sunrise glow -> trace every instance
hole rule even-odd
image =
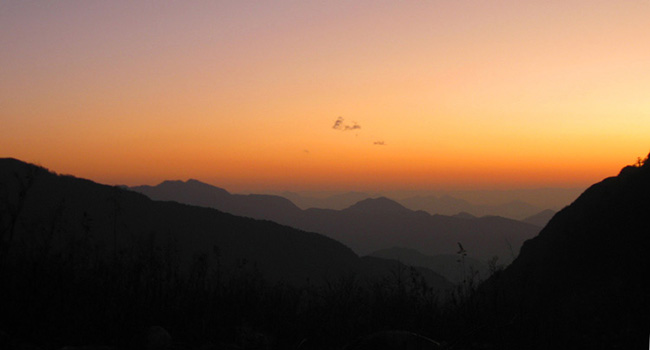
[[[650,150],[650,2],[644,1],[252,1],[91,1],[2,1],[0,9],[0,156],[38,163],[60,173],[67,173],[109,184],[155,184],[166,179],[196,178],[236,191],[475,188],[516,188],[585,186],[613,174]],[[343,127],[333,128],[340,116]]]

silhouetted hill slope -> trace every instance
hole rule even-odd
[[[236,215],[260,219],[279,221],[278,218],[286,219],[298,214],[301,210],[290,201],[280,196],[251,194],[247,195],[231,194],[226,190],[191,179],[185,182],[181,181],[165,181],[156,186],[136,186],[129,189],[144,194],[154,200],[175,201],[186,204],[208,207]]]
[[[650,263],[650,161],[641,167],[625,167],[617,177],[608,178],[586,190],[576,201],[556,214],[538,236],[524,243],[518,258],[501,274],[490,279],[482,288],[487,294],[501,302],[499,308],[501,315],[515,315],[522,329],[530,335],[587,348],[646,348],[650,329],[650,280],[647,276]]]
[[[191,183],[173,182],[189,187],[184,194],[182,188],[177,188],[170,198],[158,192],[151,194],[152,198],[182,201],[192,204],[208,206],[235,214],[261,219],[266,219],[303,230],[322,234],[341,242],[354,250],[357,254],[364,255],[377,250],[395,246],[415,248],[428,255],[453,254],[457,251],[457,242],[461,242],[468,251],[469,256],[484,261],[499,255],[499,262],[508,263],[517,255],[521,243],[539,233],[539,227],[514,220],[498,217],[484,217],[473,220],[439,215],[431,215],[423,211],[412,211],[392,200],[384,197],[363,200],[343,210],[315,209],[300,210],[281,197],[253,195],[246,196],[230,195],[223,195],[224,190],[218,188],[210,189],[210,185],[197,194],[195,200],[186,194],[194,192],[198,187]]]
[[[556,211],[549,209],[548,209],[526,218],[521,221],[532,224],[541,227],[547,226],[546,225],[556,213]]]
[[[215,263],[215,252],[224,271],[242,268],[256,270],[269,280],[302,283],[309,279],[313,282],[341,273],[350,274],[358,270],[360,260],[351,250],[340,243],[319,234],[301,231],[271,222],[238,217],[212,209],[196,207],[178,203],[153,201],[141,194],[68,176],[58,176],[41,168],[12,159],[0,159],[0,193],[3,247],[11,246],[11,254],[56,254],[70,247],[71,241],[79,245],[78,249],[96,249],[111,257],[115,251],[118,256],[131,252],[145,241],[152,240],[162,247],[177,250],[186,264],[199,254],[206,254]],[[201,183],[192,181],[188,184],[200,192],[207,190]],[[175,193],[178,183],[166,182],[163,187]]]
[[[373,252],[369,256],[386,259],[393,259],[410,266],[421,266],[436,272],[443,276],[451,282],[458,283],[467,278],[470,278],[474,272],[478,275],[473,276],[478,280],[488,278],[488,268],[487,264],[478,260],[466,256],[464,262],[458,254],[430,255],[425,255],[414,249],[398,247],[394,247]]]

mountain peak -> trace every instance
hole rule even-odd
[[[411,211],[395,201],[385,197],[380,197],[376,198],[370,198],[360,201],[344,210],[348,211],[378,212],[404,212]]]
[[[217,192],[221,194],[229,194],[229,192],[225,189],[208,184],[195,179],[188,179],[187,181],[177,180],[166,180],[162,182],[158,185],[153,187],[161,189],[178,189],[191,190],[202,191]]]

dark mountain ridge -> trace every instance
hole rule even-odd
[[[455,254],[458,249],[458,242],[462,243],[467,250],[469,256],[486,261],[497,255],[502,262],[507,263],[518,253],[518,249],[525,240],[537,234],[539,227],[500,217],[485,217],[472,220],[440,215],[431,215],[423,211],[397,210],[380,212],[369,210],[347,210],[337,211],[321,209],[308,209],[304,214],[284,223],[290,226],[324,234],[342,242],[361,255],[368,254],[374,251],[395,246],[417,249],[428,255]]]
[[[398,319],[403,320],[422,309],[421,297],[430,311],[453,285],[442,276],[426,268],[411,269],[396,261],[358,257],[351,249],[328,237],[266,221],[236,216],[213,209],[166,201],[154,201],[139,193],[70,176],[58,175],[43,168],[12,159],[0,159],[0,311],[0,348],[30,348],[33,343],[45,349],[65,348],[69,345],[106,344],[117,349],[140,349],[139,331],[153,324],[162,324],[187,349],[198,349],[213,341],[222,348],[287,348],[293,348],[307,337],[340,345],[370,326],[376,327],[395,320],[395,315],[358,319],[366,311],[394,303],[401,310],[408,306]],[[205,190],[199,182],[165,182],[164,187],[187,185]],[[274,335],[272,340],[256,333],[260,328]],[[351,334],[341,336],[342,329]],[[351,333],[347,324],[355,326]]]
[[[257,196],[225,195],[226,191],[216,188],[212,191],[206,183],[195,198],[189,194],[197,188],[190,184],[185,193],[181,185],[172,192],[164,191],[157,192],[155,188],[132,188],[141,191],[154,199],[174,200],[190,204],[207,206],[237,215],[270,220],[303,230],[322,234],[335,239],[350,247],[359,255],[366,255],[377,250],[397,246],[416,248],[429,255],[446,254],[454,254],[457,249],[457,243],[462,241],[470,256],[485,262],[497,255],[502,263],[507,263],[512,260],[525,240],[531,238],[539,232],[540,228],[530,224],[500,217],[486,217],[469,220],[465,218],[430,214],[423,211],[411,211],[397,202],[384,197],[365,199],[342,210],[312,208],[305,210],[301,210],[282,197],[272,196]]]
[[[177,252],[181,263],[187,267],[199,258],[218,265],[222,272],[227,273],[248,269],[257,273],[270,281],[300,285],[305,283],[318,284],[338,279],[345,276],[373,282],[363,274],[362,265],[367,266],[352,250],[335,240],[320,234],[284,226],[274,222],[237,216],[210,208],[179,203],[175,201],[155,201],[140,193],[69,176],[60,176],[45,169],[13,159],[0,159],[0,225],[3,251],[15,254],[55,255],[70,247],[71,241],[79,245],[78,249],[87,249],[108,258],[129,254],[143,244],[153,244],[160,249],[172,249]],[[269,203],[291,204],[288,200],[272,196],[250,195],[231,195],[226,191],[194,180],[184,181],[166,181],[155,188],[160,197],[178,197],[207,205],[225,197],[229,206],[249,210],[249,203]],[[449,288],[449,283],[439,276],[431,279],[434,288]],[[296,208],[290,204],[280,209]],[[143,192],[152,188],[142,187]]]
[[[494,305],[498,305],[501,314],[517,318],[521,332],[530,332],[528,336],[563,342],[582,348],[634,348],[647,345],[650,328],[650,281],[647,277],[650,261],[650,162],[646,160],[642,166],[627,166],[617,176],[608,178],[586,190],[576,201],[556,214],[538,236],[524,243],[519,256],[506,270],[487,281],[481,289]]]
[[[247,195],[231,194],[227,190],[204,183],[193,179],[184,182],[179,180],[171,181],[165,181],[156,186],[137,186],[129,189],[144,194],[153,200],[174,201],[187,204],[213,208],[236,215],[250,217],[258,219],[267,219],[271,220],[278,217],[290,217],[300,212],[299,208],[287,199],[279,196],[252,194]]]

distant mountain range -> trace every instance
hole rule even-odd
[[[283,197],[266,195],[233,195],[222,189],[194,180],[184,181],[166,181],[157,186],[141,186],[131,188],[156,200],[172,200],[188,204],[211,207],[234,214],[273,221],[307,231],[319,233],[335,239],[352,248],[357,254],[365,255],[374,251],[395,246],[420,249],[425,255],[454,254],[457,250],[458,242],[462,242],[471,257],[484,261],[496,256],[504,263],[511,261],[517,254],[522,243],[537,234],[540,228],[534,225],[500,217],[485,217],[472,219],[430,214],[423,211],[413,211],[392,200],[383,197],[371,199],[365,199],[342,210],[324,209],[313,209],[302,210]]]
[[[484,216],[500,216],[518,220],[522,220],[546,210],[558,210],[575,200],[582,191],[581,189],[572,189],[549,188],[545,189],[516,190],[508,191],[459,191],[434,195],[428,194],[427,195],[397,192],[391,192],[386,194],[359,192],[349,192],[332,195],[322,195],[318,197],[292,192],[283,192],[278,195],[290,200],[300,208],[305,209],[316,208],[342,210],[364,199],[375,198],[383,196],[393,199],[404,206],[412,210],[424,210],[431,214],[454,215],[463,212],[479,217]]]
[[[111,257],[126,257],[137,253],[139,249],[169,249],[177,253],[182,265],[187,266],[200,257],[206,262],[218,263],[221,271],[227,274],[245,270],[258,273],[271,282],[283,282],[297,285],[323,283],[348,276],[372,282],[373,276],[391,274],[382,268],[399,268],[399,262],[389,263],[360,258],[346,246],[326,236],[285,226],[272,222],[236,216],[213,209],[172,202],[154,201],[139,193],[117,187],[103,185],[70,176],[59,176],[43,168],[12,159],[0,159],[0,256],[33,256],[37,259],[64,254],[76,254]],[[263,203],[267,214],[288,209],[299,210],[286,199],[266,196],[238,196],[195,181],[183,182],[166,182],[156,188],[157,193],[184,195],[205,205],[227,197],[229,206],[245,211],[257,207],[248,203]],[[452,285],[443,277],[427,269],[420,269],[419,273],[435,288],[449,289]]]
[[[373,197],[377,197],[377,194],[371,194],[363,192],[355,192],[355,191],[323,197],[317,197],[305,196],[294,192],[284,191],[280,195],[290,200],[302,209],[306,209],[315,208],[340,210],[344,209],[362,200]]]
[[[538,213],[544,209],[532,205],[521,201],[513,201],[497,205],[476,205],[462,199],[460,199],[447,195],[439,197],[433,196],[417,196],[403,199],[399,201],[406,207],[413,210],[423,210],[431,214],[452,215],[465,212],[478,217],[485,216],[500,216],[520,220]]]
[[[156,186],[136,186],[129,189],[143,194],[154,200],[171,201],[193,205],[213,208],[236,215],[281,222],[301,212],[299,208],[289,200],[281,196],[252,194],[246,195],[232,194],[224,189],[191,179],[187,181],[165,181]],[[286,218],[282,220],[274,220],[278,218]]]

